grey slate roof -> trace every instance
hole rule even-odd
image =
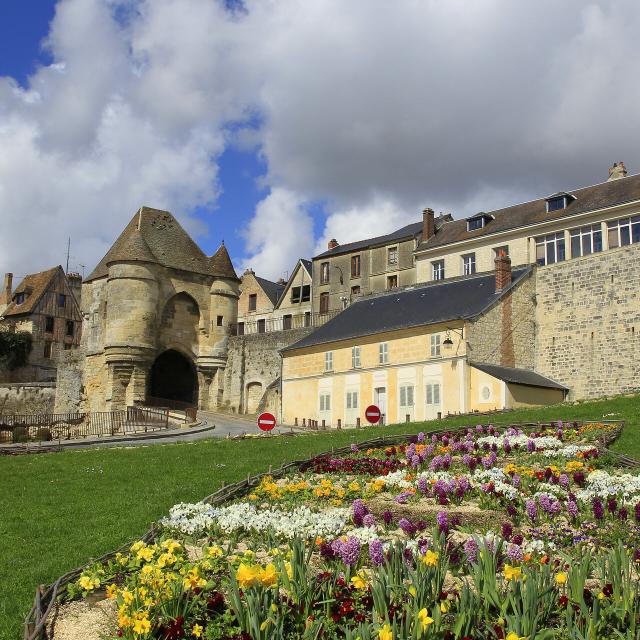
[[[482,228],[472,231],[467,231],[467,219],[456,220],[440,226],[429,240],[420,243],[418,251],[430,249],[469,239],[486,236],[496,233],[539,223],[562,219],[578,214],[640,199],[640,174],[614,180],[568,192],[573,198],[566,208],[548,212],[546,210],[546,197],[485,213],[494,217]]]
[[[372,247],[412,238],[421,233],[423,226],[423,222],[417,222],[405,226],[389,234],[367,239],[338,246],[333,249],[324,252],[314,257],[313,259],[329,257]]]
[[[495,271],[439,282],[434,282],[380,295],[366,296],[360,299],[306,337],[282,350],[284,352],[296,349],[402,329],[476,317],[489,307],[532,271],[532,266],[513,270],[512,285],[500,292],[495,292]]]
[[[312,275],[312,261],[305,259],[300,259],[300,260],[310,275]]]
[[[471,366],[492,376],[508,383],[537,387],[548,388],[563,390],[569,390],[567,387],[553,380],[535,372],[528,370],[474,362],[468,362]]]
[[[267,296],[274,306],[275,306],[280,296],[284,290],[286,285],[277,283],[257,276],[254,276],[256,280]]]

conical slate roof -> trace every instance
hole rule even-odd
[[[143,206],[134,216],[104,257],[85,281],[90,281],[108,276],[108,265],[113,262],[120,261],[142,260],[159,264],[169,268],[217,277],[237,279],[226,248],[222,245],[213,257],[209,258],[204,253],[186,232],[171,213]]]

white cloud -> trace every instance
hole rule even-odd
[[[344,242],[388,231],[419,218],[424,206],[461,215],[603,180],[612,161],[624,160],[631,171],[640,171],[640,154],[635,135],[640,128],[640,84],[633,82],[633,68],[639,54],[640,5],[632,0],[542,0],[516,3],[508,0],[397,0],[246,0],[244,10],[229,13],[222,0],[60,0],[47,42],[54,63],[37,71],[24,89],[8,78],[0,78],[0,269],[31,270],[62,261],[67,234],[75,237],[77,260],[93,266],[141,203],[174,210],[191,231],[203,231],[189,213],[217,198],[217,161],[226,145],[258,150],[269,168],[263,182],[272,192],[259,205],[246,235],[246,263],[272,278],[291,268],[296,258],[324,248],[332,235]],[[315,234],[307,203],[326,201],[326,227]],[[267,239],[275,234],[280,243],[277,251]],[[242,126],[258,120],[259,130]]]

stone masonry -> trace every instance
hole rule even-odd
[[[636,244],[540,268],[537,273],[538,280],[536,318],[538,327],[535,370],[570,387],[570,399],[592,398],[636,391],[640,389],[640,245]]]

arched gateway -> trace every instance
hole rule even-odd
[[[188,358],[178,351],[172,349],[164,352],[157,357],[151,368],[149,394],[152,398],[183,402],[196,405],[198,400],[198,383],[196,370],[194,365]]]

